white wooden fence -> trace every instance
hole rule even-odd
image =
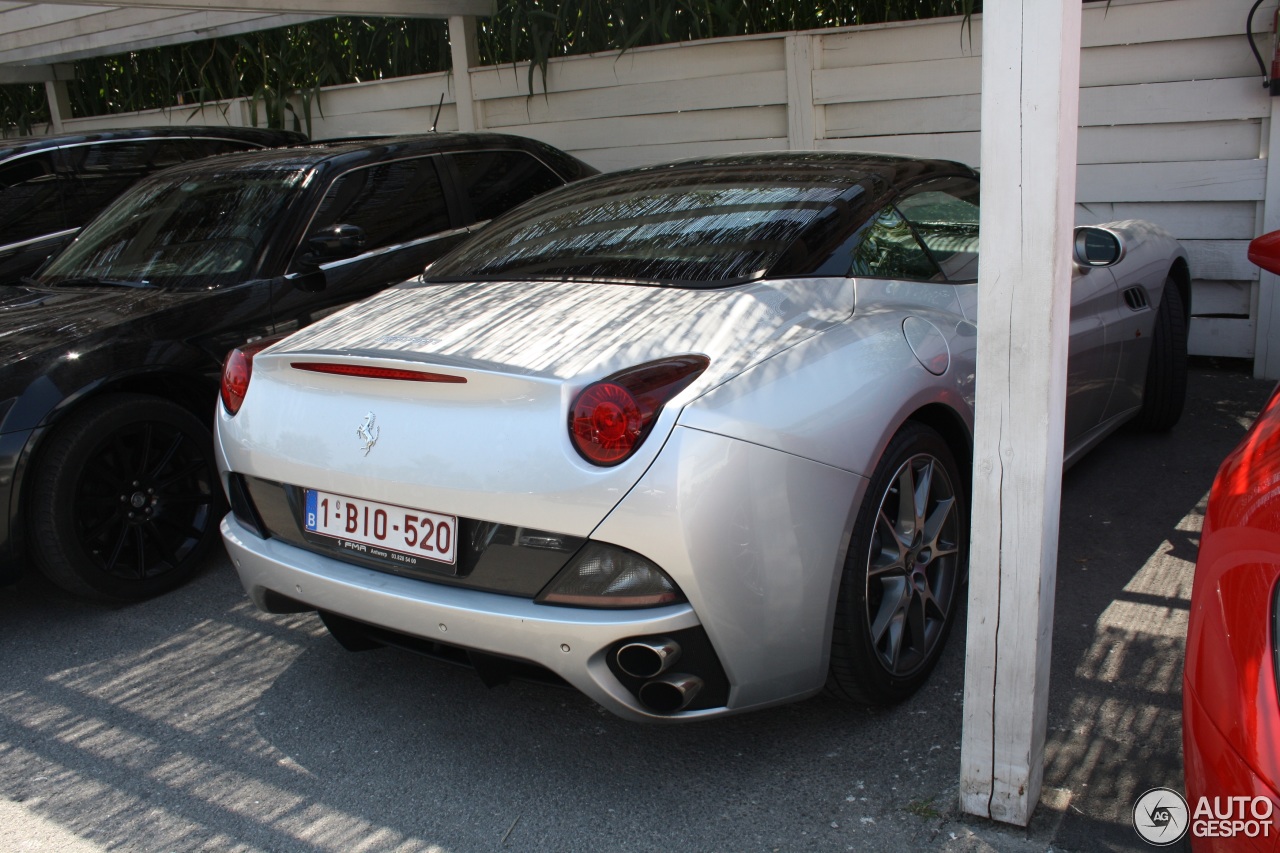
[[[978,165],[981,16],[968,25],[959,18],[705,41],[554,59],[544,80],[536,68],[530,93],[528,65],[471,68],[469,74],[477,127],[544,139],[605,170],[698,155],[791,148],[869,150],[951,158]],[[1263,227],[1272,105],[1242,31],[1251,0],[1113,0],[1084,8],[1079,152],[1078,223],[1137,217],[1157,222],[1181,239],[1191,258],[1194,284],[1191,350],[1195,354],[1245,357],[1280,348],[1280,321],[1274,329],[1260,303],[1258,270],[1247,262],[1245,246]],[[443,94],[438,129],[458,128],[453,75],[441,73],[325,89],[313,114],[314,137],[427,131]],[[236,103],[66,121],[65,130],[192,121],[249,124],[251,106]],[[1273,2],[1258,11],[1259,44],[1270,61]]]

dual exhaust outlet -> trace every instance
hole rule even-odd
[[[640,702],[653,712],[661,714],[674,714],[686,708],[695,698],[703,685],[702,679],[695,675],[668,672],[680,657],[681,648],[674,640],[659,637],[632,641],[622,646],[616,653],[616,663],[623,672],[636,678],[645,679],[637,694]]]

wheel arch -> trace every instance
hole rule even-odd
[[[947,444],[960,470],[966,495],[972,488],[972,467],[973,445],[972,436],[968,424],[954,408],[942,403],[930,403],[915,411],[897,428],[899,432],[907,422],[917,422],[929,427],[939,434]]]
[[[9,510],[10,552],[15,555],[25,555],[28,536],[26,510],[29,503],[32,479],[28,474],[37,468],[49,435],[56,430],[69,414],[85,403],[111,393],[140,393],[168,400],[179,405],[203,421],[212,429],[211,415],[218,391],[217,382],[207,377],[153,366],[94,380],[62,398],[44,417],[32,432],[16,461],[10,492]]]

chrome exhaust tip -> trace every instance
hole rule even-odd
[[[703,686],[703,680],[695,675],[675,673],[650,681],[641,686],[638,695],[641,702],[651,711],[661,714],[673,714],[686,708],[695,698]]]
[[[668,670],[678,659],[681,653],[680,647],[674,640],[658,637],[630,642],[617,650],[616,661],[619,667],[624,673],[637,678],[653,678]]]

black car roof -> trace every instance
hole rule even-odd
[[[295,145],[307,142],[307,136],[299,132],[253,128],[206,126],[162,126],[109,130],[35,138],[17,138],[0,141],[0,160],[16,155],[55,148],[106,141],[157,138],[205,138],[237,140],[259,145],[270,146]]]
[[[512,135],[489,133],[436,133],[401,135],[347,140],[335,139],[295,147],[242,152],[220,156],[214,161],[194,161],[168,169],[162,175],[169,176],[202,173],[215,169],[220,172],[264,170],[293,170],[314,168],[323,164],[340,167],[355,163],[375,163],[414,155],[494,148],[515,148],[544,156],[557,171],[564,173],[567,160],[587,170],[582,174],[594,174],[594,170],[560,151],[536,140]],[[566,175],[571,179],[583,175]]]
[[[853,185],[870,178],[876,178],[894,188],[923,179],[945,175],[970,175],[977,178],[977,172],[965,164],[954,161],[875,153],[827,151],[776,151],[695,158],[613,172],[597,177],[595,181],[623,181],[632,176],[671,174],[674,179],[696,181],[700,173],[722,174],[736,170],[764,177],[800,176],[828,180],[834,184]]]

